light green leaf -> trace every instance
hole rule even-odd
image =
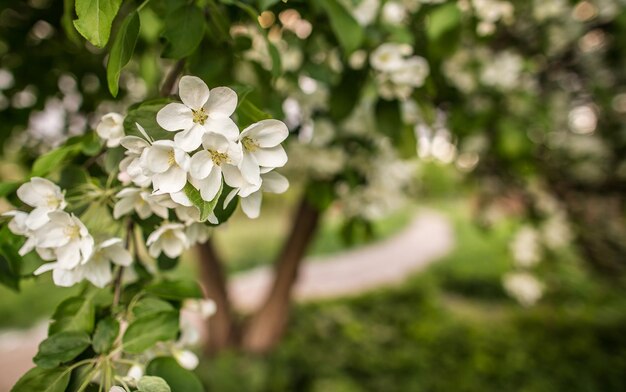
[[[186,195],[190,200],[194,206],[198,208],[200,212],[200,222],[206,221],[208,217],[214,209],[218,201],[220,196],[223,189],[223,181],[219,190],[214,199],[208,202],[202,199],[200,192],[194,187],[189,183],[185,184],[184,191]]]
[[[74,26],[76,30],[94,45],[101,48],[105,47],[109,39],[112,24],[121,4],[122,0],[76,0],[76,12],[78,19],[74,20]]]
[[[123,337],[123,345],[125,352],[133,354],[139,354],[150,348],[160,341],[175,340],[179,330],[178,312],[172,311],[156,313],[140,317],[131,322]]]
[[[81,144],[74,144],[60,147],[45,154],[36,159],[32,166],[31,177],[37,177],[44,176],[54,170],[62,167],[65,160],[70,157],[79,153],[82,147]]]
[[[92,296],[88,295],[89,296],[72,297],[65,300],[58,306],[52,318],[53,320],[49,327],[48,335],[53,335],[65,331],[73,331],[89,333],[93,332],[95,321],[95,305],[94,307]]]
[[[243,128],[251,124],[262,120],[271,118],[271,116],[260,109],[252,103],[249,99],[246,99],[242,102],[241,102],[236,110],[236,112],[238,119],[238,124]]]
[[[107,317],[99,321],[96,327],[95,332],[93,338],[93,347],[95,352],[100,354],[109,352],[113,345],[119,333],[119,322],[115,319],[111,317]]]
[[[133,11],[126,16],[118,31],[111,48],[107,64],[107,78],[109,90],[114,97],[116,97],[119,89],[118,82],[122,68],[129,62],[133,55],[140,29],[140,19],[137,12]]]
[[[165,380],[159,377],[153,376],[144,376],[137,382],[138,392],[171,392],[171,388]]]
[[[71,377],[71,372],[64,368],[58,368],[49,370],[35,367],[22,376],[11,390],[11,392],[64,392],[68,385]]]
[[[326,12],[330,20],[331,27],[339,43],[346,54],[350,54],[360,47],[364,39],[364,32],[362,28],[349,12],[336,0],[319,0],[319,4]]]
[[[204,392],[202,384],[196,375],[192,372],[181,367],[175,359],[171,357],[157,357],[150,362],[145,369],[147,374],[160,377],[166,381],[173,391],[198,392]]]
[[[84,332],[63,332],[50,336],[39,345],[39,351],[33,360],[37,366],[46,369],[53,369],[65,362],[72,360],[85,350],[90,344],[90,337]]]
[[[200,44],[204,35],[204,20],[202,10],[196,6],[191,4],[179,8],[174,11],[165,17],[165,25],[162,37],[166,39],[167,43],[163,52],[163,57],[167,58],[180,59],[188,56],[195,51]]]
[[[450,31],[459,25],[461,17],[460,11],[455,3],[448,3],[437,8],[429,14],[426,27],[426,32],[429,39],[434,41],[437,40],[449,31]]]
[[[175,310],[173,306],[169,303],[165,301],[156,298],[148,297],[140,299],[132,309],[133,314],[137,317],[140,317],[156,313],[166,312]]]
[[[16,190],[19,186],[22,183],[18,182],[0,182],[0,197],[5,197]]]
[[[203,294],[201,289],[197,282],[192,280],[184,280],[165,280],[151,284],[146,287],[146,291],[159,297],[172,300],[183,300],[189,298],[202,298]]]

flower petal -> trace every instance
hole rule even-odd
[[[190,169],[189,173],[193,178],[198,180],[206,178],[211,172],[214,166],[210,153],[206,150],[202,150],[193,155],[190,161]]]
[[[222,172],[219,167],[215,167],[205,179],[201,180],[198,184],[202,199],[206,201],[210,201],[214,199],[221,186],[222,180]]]
[[[257,218],[260,214],[260,210],[262,201],[262,192],[258,191],[253,193],[247,197],[241,198],[240,203],[243,211],[249,218],[253,219]]]
[[[241,133],[240,138],[249,137],[253,139],[261,148],[275,147],[287,138],[289,134],[287,126],[281,121],[273,119],[267,119],[253,124],[249,126]]]
[[[205,133],[205,129],[199,124],[194,124],[190,129],[177,133],[174,137],[174,141],[177,147],[181,149],[186,152],[190,152],[196,150],[200,146],[202,141],[202,137]]]
[[[153,177],[153,183],[155,191],[159,191],[163,193],[172,193],[181,191],[184,187],[187,181],[187,176],[186,172],[177,166],[173,166],[163,173],[155,174]]]
[[[260,170],[259,165],[256,160],[252,155],[248,153],[243,153],[243,158],[239,166],[241,174],[246,181],[253,184],[259,183],[261,179],[260,176]]]
[[[285,151],[281,145],[275,147],[259,149],[251,153],[256,159],[259,166],[268,167],[281,167],[285,165],[288,159],[287,155]]]
[[[262,176],[263,183],[262,184],[262,190],[267,192],[280,194],[285,192],[289,187],[289,182],[286,177],[276,172],[269,172]]]
[[[231,117],[237,106],[237,93],[228,87],[216,87],[211,90],[209,98],[204,107],[209,117],[214,119]]]
[[[164,129],[168,131],[175,131],[192,128],[193,123],[193,115],[191,109],[184,105],[179,103],[170,103],[160,110],[157,114],[157,123]]]
[[[205,122],[203,126],[207,132],[218,134],[230,140],[236,140],[239,136],[239,129],[233,120],[229,118],[214,119],[208,118]]]
[[[197,110],[203,107],[209,98],[210,95],[208,86],[200,78],[193,76],[183,76],[179,82],[179,95],[183,103],[188,107],[192,109]]]
[[[159,144],[155,144],[145,151],[147,152],[141,158],[142,162],[142,166],[148,169],[154,173],[162,173],[169,169],[171,165],[170,162],[170,157],[171,147]]]

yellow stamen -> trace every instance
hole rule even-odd
[[[259,149],[259,147],[258,143],[254,140],[248,137],[244,137],[242,141],[242,144],[245,149],[250,152],[253,152]]]
[[[222,153],[212,150],[207,150],[210,154],[213,162],[216,166],[220,166],[224,163],[226,163],[229,161],[229,157],[226,153]]]
[[[178,164],[176,163],[175,154],[174,150],[170,150],[168,154],[168,165],[171,166]]]
[[[64,234],[72,240],[78,239],[80,236],[80,228],[76,225],[72,225],[64,228]]]
[[[205,111],[204,108],[199,108],[201,109],[195,110],[192,109],[193,117],[193,122],[202,125],[204,125],[205,121],[207,120],[208,116]]]

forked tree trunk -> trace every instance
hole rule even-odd
[[[237,326],[234,319],[228,295],[226,278],[220,261],[211,241],[207,241],[206,243],[197,245],[197,252],[200,263],[201,280],[206,291],[207,297],[216,302],[216,312],[209,320],[207,325],[208,329],[208,338],[204,340],[206,341],[204,349],[207,354],[213,354],[223,349],[232,345],[236,342],[237,332]]]
[[[262,306],[252,317],[243,332],[241,346],[245,351],[259,353],[266,352],[275,346],[284,332],[288,320],[291,301],[291,292],[297,277],[300,266],[306,251],[313,238],[319,223],[320,212],[308,203],[304,196],[299,205],[291,227],[289,235],[278,259],[275,269],[275,276],[272,287]]]

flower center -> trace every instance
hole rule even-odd
[[[206,150],[210,153],[212,161],[215,165],[220,166],[224,163],[228,163],[229,159],[228,155],[225,153],[221,153],[217,151],[211,150]]]
[[[175,157],[175,153],[174,150],[170,150],[168,153],[168,165],[171,166],[177,165]]]
[[[245,149],[250,152],[253,152],[259,149],[259,147],[258,143],[254,140],[248,137],[244,137],[242,141],[242,144]]]
[[[208,116],[205,111],[204,108],[199,108],[201,109],[195,110],[192,109],[193,117],[193,122],[202,125],[204,125],[205,121],[207,120]]]
[[[66,226],[64,229],[64,233],[70,240],[74,240],[79,238],[80,236],[80,228],[76,225],[69,225],[71,226]]]
[[[49,195],[46,200],[46,204],[49,208],[54,209],[58,208],[60,203],[59,199],[54,195]]]

